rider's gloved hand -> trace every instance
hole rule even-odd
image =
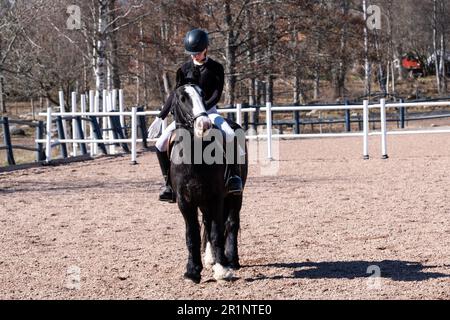
[[[149,128],[148,131],[148,137],[149,139],[153,139],[157,137],[159,134],[160,133],[163,121],[161,118],[157,117],[156,118]]]

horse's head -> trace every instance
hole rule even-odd
[[[206,112],[203,100],[201,89],[197,86],[188,84],[180,87],[175,92],[175,96],[176,96],[174,109],[175,111],[175,119],[177,126],[189,129],[193,129],[195,136],[199,138],[206,136],[212,127],[212,123]]]

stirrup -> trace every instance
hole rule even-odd
[[[175,203],[175,195],[172,189],[168,186],[166,186],[166,188],[162,191],[160,192],[159,196],[159,200],[164,202]]]

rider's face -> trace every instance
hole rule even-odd
[[[207,53],[207,49],[204,50],[204,51],[195,55],[191,55],[192,59],[198,62],[201,62],[205,60],[206,58]]]

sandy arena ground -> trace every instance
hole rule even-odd
[[[139,156],[139,165],[131,166],[129,156],[108,158],[56,167],[44,167],[0,174],[0,299],[450,299],[450,135],[389,136],[389,160],[380,160],[379,137],[370,137],[372,160],[362,161],[362,138],[321,139],[281,142],[276,161],[262,167],[252,164],[245,193],[240,240],[241,269],[233,282],[221,284],[213,281],[211,271],[204,269],[201,285],[195,285],[182,280],[187,254],[185,244],[183,219],[176,206],[157,202],[157,195],[162,183],[155,153],[148,152]],[[381,271],[381,278],[370,278],[372,272]]]

